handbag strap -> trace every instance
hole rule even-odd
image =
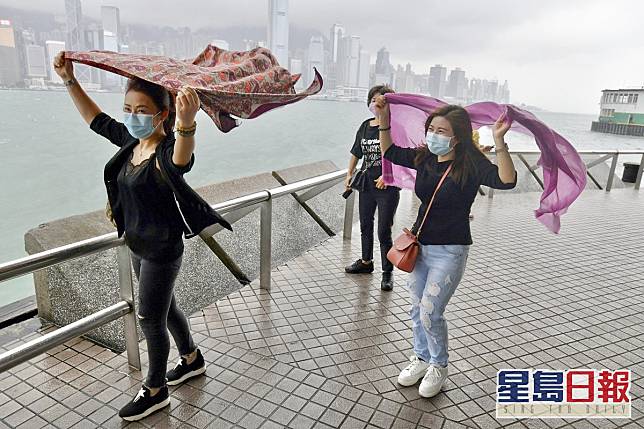
[[[419,236],[423,226],[428,216],[429,211],[432,205],[436,195],[438,191],[442,185],[444,181],[449,174],[453,166],[453,163],[450,165],[442,176],[435,190],[429,203],[426,211],[422,221],[416,233],[416,237],[418,237]]]

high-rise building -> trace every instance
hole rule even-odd
[[[90,23],[83,28],[83,41],[84,49],[89,50],[104,50],[104,40],[102,27],[94,23]],[[93,67],[88,67],[89,71],[89,81],[94,84],[98,85],[102,84],[101,80],[102,72],[100,69]]]
[[[65,0],[65,4],[66,24],[67,32],[66,45],[68,50],[84,50],[82,34],[82,19],[81,0]]]
[[[358,87],[358,76],[360,56],[360,36],[349,36],[342,39],[339,52],[338,65],[339,74],[338,85],[353,87]]]
[[[378,51],[376,60],[375,69],[376,74],[387,74],[391,72],[391,66],[389,53],[384,46]]]
[[[496,101],[497,99],[498,94],[499,90],[499,85],[497,80],[492,80],[494,81],[487,81],[487,84],[485,94],[485,99],[487,100]]]
[[[461,100],[467,100],[467,80],[465,76],[465,71],[459,68],[455,68],[450,72],[449,79],[447,84],[446,95]]]
[[[54,70],[53,61],[56,55],[61,51],[65,51],[65,42],[61,41],[53,41],[49,40],[45,42],[45,46],[47,55],[47,61],[48,69],[49,81],[57,83],[62,83],[62,80]]]
[[[370,56],[369,52],[365,50],[361,47],[360,49],[358,77],[357,86],[361,88],[369,88],[370,80]]]
[[[405,82],[405,72],[402,66],[403,65],[398,64],[395,70],[393,77],[393,82],[392,82],[395,89],[400,92],[406,92],[404,88]]]
[[[202,49],[195,50],[193,40],[192,33],[189,27],[183,27],[178,30],[179,34],[176,40],[176,44],[177,51],[175,55],[176,58],[185,58],[183,59],[194,58]]]
[[[108,6],[101,6],[101,17],[103,33],[103,42],[104,50],[116,52],[120,52],[121,35],[120,20],[120,13],[118,7]],[[100,79],[104,87],[113,88],[120,86],[121,80],[116,74],[103,71],[101,73],[102,78]]]
[[[478,101],[484,99],[484,94],[483,83],[481,79],[476,78],[472,78],[469,83],[468,98],[469,101]]]
[[[416,77],[413,71],[412,72],[411,64],[407,63],[405,70],[404,76],[405,76],[403,88],[398,91],[405,91],[403,92],[413,93],[418,92],[418,88],[416,84]]]
[[[16,42],[16,37],[11,21],[0,19],[0,85],[5,86],[15,86],[21,83],[22,79],[20,65],[20,57]]]
[[[377,53],[375,68],[375,84],[385,84],[395,86],[393,79],[393,68],[390,62],[389,53],[384,46]]]
[[[101,17],[103,32],[103,39],[104,49],[110,51],[119,52],[120,36],[120,13],[118,7],[108,6],[101,6]]]
[[[342,41],[346,33],[344,27],[340,24],[336,24],[331,27],[329,37],[330,45],[326,51],[325,70],[325,89],[333,90],[340,84],[342,84],[343,76],[343,70],[339,63],[343,63],[341,59],[342,46]]]
[[[288,46],[289,38],[288,7],[288,0],[269,0],[269,17],[267,39],[269,48],[280,64],[284,67],[289,64],[288,60],[289,56]]]
[[[314,73],[313,69],[316,68],[320,73],[324,74],[324,39],[319,36],[312,36],[310,40],[308,49],[307,54],[307,66],[305,75],[307,82],[313,81]]]
[[[329,48],[331,56],[331,63],[338,63],[338,53],[340,44],[343,37],[345,37],[345,31],[344,27],[340,24],[335,23],[331,28],[330,35],[330,42],[331,46]]]
[[[509,85],[507,80],[505,80],[503,85],[499,88],[499,93],[497,98],[498,102],[508,104],[510,101],[510,94]]]
[[[431,96],[438,98],[442,98],[445,94],[446,86],[447,68],[441,65],[436,65],[430,68],[430,82],[429,89]]]
[[[37,45],[27,45],[26,48],[27,70],[27,76],[30,78],[47,78],[47,64],[44,47]]]
[[[66,49],[74,51],[82,50],[86,49],[83,27],[81,0],[65,0],[66,41]],[[93,72],[91,67],[79,63],[75,68],[75,77],[81,82],[88,83],[92,83],[92,76]]]

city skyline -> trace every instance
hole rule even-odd
[[[451,72],[448,83],[445,67],[438,65],[431,67],[429,73],[414,73],[411,63],[394,67],[389,61],[389,54],[383,46],[379,51],[374,65],[370,52],[364,48],[360,36],[349,32],[342,24],[336,23],[331,26],[328,40],[322,35],[308,36],[312,31],[305,32],[309,41],[305,48],[290,49],[289,0],[267,0],[268,16],[266,28],[266,40],[254,40],[245,38],[234,42],[243,42],[243,49],[247,50],[259,46],[269,46],[280,64],[303,76],[298,82],[300,90],[304,80],[313,81],[315,68],[324,76],[327,82],[322,93],[327,98],[360,101],[366,97],[369,88],[377,84],[386,84],[401,92],[422,93],[460,104],[485,100],[508,103],[510,95],[507,80],[501,88],[495,80],[466,78],[464,69],[457,68]],[[98,22],[84,15],[81,0],[64,0],[65,9],[64,26],[61,19],[53,17],[54,28],[44,32],[27,17],[20,15],[13,31],[18,41],[0,53],[1,59],[10,64],[8,73],[0,74],[0,85],[44,89],[62,83],[51,67],[51,61],[57,49],[79,50],[102,49],[118,52],[163,55],[179,58],[193,58],[208,42],[229,50],[230,45],[226,40],[214,39],[212,33],[196,35],[188,26],[172,29],[173,34],[167,35],[168,28],[148,30],[147,37],[140,35],[136,25],[121,25],[119,7],[102,5]],[[125,82],[123,78],[90,67],[78,65],[76,74],[78,79],[94,90],[121,90]],[[33,62],[49,62],[45,76],[34,72]],[[34,58],[43,54],[37,43],[46,48],[44,58]],[[454,74],[460,76],[457,83],[452,82]],[[442,70],[441,75],[433,75],[436,69]],[[11,21],[3,21],[7,25],[11,31]],[[473,90],[477,81],[479,90]]]
[[[300,1],[290,4],[289,21],[297,26],[315,28],[328,40],[330,26],[339,21],[347,29],[357,29],[364,49],[371,53],[372,66],[375,53],[384,45],[391,52],[391,64],[404,66],[410,62],[415,73],[426,74],[434,64],[444,64],[449,70],[460,68],[467,71],[467,78],[476,77],[491,81],[496,79],[500,86],[508,79],[512,89],[512,102],[537,105],[555,111],[596,112],[601,89],[613,87],[638,87],[643,83],[639,71],[644,62],[639,56],[624,53],[638,47],[639,25],[625,25],[617,35],[614,27],[603,23],[616,13],[614,7],[604,12],[597,1],[562,5],[551,1],[540,2],[539,7],[530,4],[517,8],[496,0],[490,3],[507,5],[502,11],[473,4],[466,8],[441,4],[430,21],[412,10],[420,9],[419,2],[409,1],[393,14],[375,13],[382,8],[372,2],[368,8],[360,0],[350,5],[332,1],[328,8],[313,8],[312,2]],[[210,10],[204,5],[201,18],[192,12],[198,6],[188,4],[182,21],[148,8],[146,15],[158,25],[190,25],[193,31],[204,25],[224,22],[228,25],[266,26],[266,7],[263,3],[240,1],[239,8],[218,8],[216,21],[202,19]],[[120,7],[124,23],[132,23],[132,16],[143,16],[139,11],[150,3],[144,0],[133,4],[118,0],[109,3]],[[64,1],[46,2],[35,0],[20,6],[64,15]],[[83,0],[83,14],[96,19],[103,2],[92,0]],[[642,8],[634,2],[617,1],[617,5],[636,11]],[[609,50],[598,50],[611,39],[622,40]],[[398,22],[422,22],[426,25],[406,25],[403,32]],[[595,41],[594,33],[602,33],[605,40]],[[0,6],[11,4],[6,0],[0,0]],[[458,35],[459,33],[476,34],[476,37]],[[450,31],[444,31],[448,21]],[[630,14],[624,18],[630,22]]]

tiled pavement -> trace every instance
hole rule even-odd
[[[130,427],[354,428],[423,427],[433,428],[492,427],[533,428],[644,427],[642,396],[644,383],[644,194],[629,189],[610,192],[586,192],[564,217],[561,235],[552,235],[533,219],[532,210],[538,202],[538,194],[496,195],[493,202],[482,197],[474,204],[472,230],[475,243],[470,252],[467,273],[447,308],[450,331],[450,378],[442,393],[430,400],[419,398],[416,389],[396,386],[395,378],[411,352],[411,332],[407,315],[408,302],[404,274],[397,274],[393,293],[381,293],[378,276],[346,276],[341,267],[359,256],[359,232],[356,224],[352,243],[335,237],[273,272],[273,290],[268,294],[255,283],[192,316],[190,325],[209,365],[206,376],[172,390],[172,407]],[[125,358],[80,338],[0,375],[0,427],[125,427],[116,414],[118,409],[137,392],[143,374],[129,370]],[[495,375],[498,368],[573,368],[578,367],[632,369],[633,418],[629,420],[590,419],[494,420]],[[395,230],[410,223],[415,206],[410,195],[403,196]],[[4,346],[9,348],[41,333],[37,332]]]

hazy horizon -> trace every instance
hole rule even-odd
[[[370,53],[373,64],[378,49],[384,46],[390,51],[392,65],[411,63],[416,74],[428,73],[431,65],[441,64],[451,69],[457,67],[464,69],[468,76],[510,82],[511,103],[524,103],[556,112],[598,114],[601,90],[610,88],[641,87],[644,83],[644,56],[639,55],[644,44],[644,28],[638,18],[644,15],[644,2],[622,0],[612,2],[610,7],[599,0],[559,2],[551,0],[518,3],[507,0],[441,2],[413,0],[402,2],[404,8],[393,9],[390,2],[357,0],[352,2],[329,0],[323,3],[306,0],[290,0],[289,5],[289,20],[291,24],[320,31],[327,36],[332,24],[341,23],[350,35],[360,35],[362,44]],[[120,8],[121,21],[125,24],[146,24],[189,27],[194,31],[202,27],[251,26],[265,26],[267,19],[267,1],[237,0],[233,8],[228,2],[183,2],[181,12],[148,0],[133,2],[122,0],[82,0],[83,15],[99,19],[101,5],[112,5]],[[64,0],[31,0],[16,6],[10,0],[0,0],[0,6],[60,14],[64,14]]]

